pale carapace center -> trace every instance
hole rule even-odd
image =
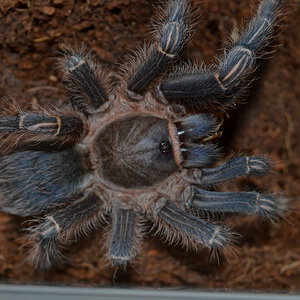
[[[110,123],[99,132],[95,138],[96,152],[101,157],[99,165],[99,172],[103,178],[119,186],[127,188],[138,188],[151,186],[165,179],[179,168],[176,162],[174,155],[173,147],[176,146],[176,141],[171,141],[169,129],[168,121],[151,115],[136,115],[132,114]]]

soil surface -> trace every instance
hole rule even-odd
[[[52,284],[68,284],[98,286],[126,286],[171,287],[244,290],[271,290],[300,291],[300,143],[298,137],[300,130],[300,76],[299,1],[287,1],[284,9],[285,17],[281,22],[279,35],[274,43],[280,45],[270,60],[261,60],[255,75],[259,79],[254,82],[244,104],[228,111],[230,118],[225,120],[224,135],[220,142],[226,154],[238,153],[266,154],[274,161],[273,170],[267,177],[256,179],[240,179],[227,185],[226,189],[257,189],[277,193],[291,200],[290,213],[274,226],[250,217],[236,216],[228,220],[234,230],[243,236],[236,244],[238,251],[235,255],[229,254],[226,259],[221,255],[219,260],[213,259],[207,250],[196,253],[164,244],[157,238],[148,238],[144,243],[142,251],[135,264],[125,270],[116,271],[107,265],[100,246],[102,232],[98,231],[78,242],[65,252],[70,260],[68,265],[61,265],[46,273],[36,271],[30,264],[22,263],[28,250],[22,229],[26,228],[25,219],[0,213],[0,281],[5,282]],[[0,8],[0,98],[13,98],[25,109],[29,110],[39,104],[44,105],[67,101],[67,95],[61,82],[62,75],[55,65],[61,42],[76,46],[83,44],[94,53],[99,61],[115,71],[123,57],[142,43],[145,38],[149,40],[149,20],[155,17],[155,1],[137,0],[1,0]],[[183,57],[210,63],[217,54],[221,54],[231,32],[246,20],[252,16],[258,1],[206,0],[194,0],[194,6],[200,6],[200,22],[196,29],[195,38],[183,52]]]

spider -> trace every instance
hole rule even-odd
[[[123,266],[133,261],[140,249],[140,245],[146,231],[145,221],[150,220],[156,230],[151,232],[162,236],[171,243],[179,242],[185,246],[197,248],[203,246],[215,251],[231,244],[234,234],[222,223],[206,216],[221,213],[240,213],[248,215],[257,215],[271,220],[279,217],[284,210],[284,202],[281,198],[255,192],[214,192],[209,188],[240,176],[264,175],[270,170],[270,163],[265,156],[238,156],[217,164],[220,154],[215,141],[220,134],[221,122],[217,116],[217,111],[224,111],[235,103],[245,89],[248,76],[254,68],[255,60],[272,37],[277,16],[282,0],[262,0],[254,17],[217,62],[208,67],[192,64],[175,65],[182,49],[190,38],[194,13],[188,0],[170,0],[159,13],[159,22],[154,26],[155,38],[151,44],[134,55],[113,80],[110,73],[94,62],[93,57],[84,51],[76,51],[66,48],[60,63],[64,73],[63,82],[69,94],[70,101],[68,105],[32,112],[24,112],[14,103],[0,117],[0,131],[2,135],[0,165],[0,205],[3,212],[21,216],[32,216],[37,223],[28,230],[33,246],[30,257],[36,267],[47,269],[63,258],[62,248],[78,237],[106,224],[106,237],[103,243],[108,261],[115,266]],[[204,112],[196,114],[191,113],[195,107]]]

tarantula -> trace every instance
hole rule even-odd
[[[145,230],[145,220],[152,220],[157,233],[163,236],[170,242],[180,242],[186,246],[204,246],[215,250],[230,244],[233,235],[228,228],[204,217],[212,213],[240,213],[274,219],[282,213],[284,205],[280,198],[255,192],[211,192],[208,187],[245,175],[265,175],[271,166],[264,156],[243,156],[235,157],[216,166],[220,154],[213,141],[220,132],[220,122],[215,112],[224,110],[234,103],[245,87],[247,75],[253,70],[256,58],[272,37],[281,0],[263,0],[260,4],[256,15],[217,62],[206,68],[191,64],[173,68],[180,52],[190,37],[193,14],[189,0],[170,0],[160,14],[160,21],[155,25],[156,39],[133,57],[117,77],[117,84],[112,84],[110,74],[94,62],[91,55],[67,49],[61,63],[64,73],[64,83],[70,98],[70,105],[33,112],[24,112],[13,105],[0,119],[0,131],[2,135],[0,165],[0,202],[2,211],[21,216],[36,216],[37,224],[29,229],[34,246],[30,256],[36,267],[47,268],[63,257],[61,250],[71,240],[100,226],[105,221],[108,227],[105,244],[107,259],[117,266],[131,262],[138,253]],[[189,113],[195,106],[204,112],[197,114]]]

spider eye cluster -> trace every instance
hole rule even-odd
[[[96,152],[99,158],[99,166],[98,170],[99,174],[103,179],[121,187],[128,188],[145,188],[161,182],[178,169],[174,157],[168,129],[168,121],[154,116],[146,115],[138,115],[132,114],[120,118],[110,123],[106,126],[96,135],[95,141],[95,146]]]
[[[160,151],[163,153],[170,153],[168,152],[172,151],[172,147],[169,141],[162,141],[159,145]]]

